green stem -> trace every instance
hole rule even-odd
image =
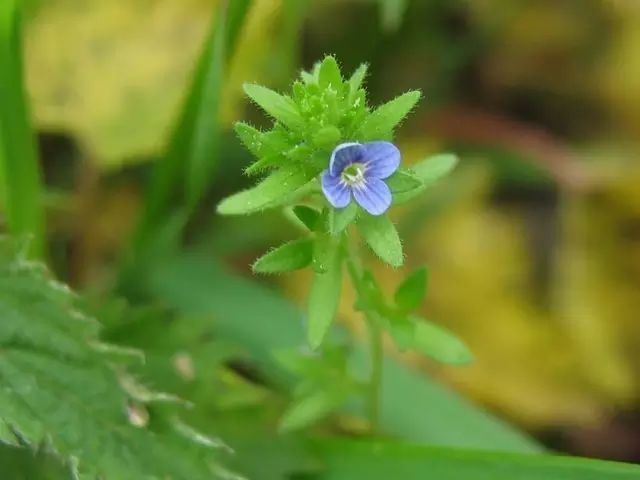
[[[354,288],[357,294],[366,323],[369,330],[371,363],[370,364],[370,375],[368,385],[368,395],[367,402],[368,414],[372,430],[375,431],[378,427],[380,408],[381,391],[383,368],[383,350],[382,333],[375,311],[367,302],[366,287],[363,282],[362,268],[357,250],[351,246],[347,260],[347,268]]]
[[[371,370],[369,384],[369,416],[372,430],[375,431],[378,426],[380,409],[381,391],[383,367],[383,353],[382,334],[379,327],[375,321],[365,314],[370,332],[371,364]]]

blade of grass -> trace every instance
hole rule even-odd
[[[302,478],[321,480],[386,480],[390,478],[400,478],[404,480],[433,479],[466,480],[619,480],[640,478],[640,466],[599,460],[547,455],[529,455],[453,449],[386,441],[360,441],[331,439],[312,442],[312,448],[323,460],[326,470],[318,474],[302,475]]]
[[[41,176],[34,136],[30,123],[24,88],[22,53],[20,3],[16,0],[3,0],[0,4],[0,191],[8,229],[13,235],[28,235],[31,239],[28,253],[33,257],[42,257],[44,253],[44,216],[42,206],[42,193]]]
[[[134,243],[138,251],[149,237],[164,221],[174,208],[185,209],[187,216],[191,214],[204,194],[214,175],[217,162],[220,133],[218,118],[225,63],[236,42],[251,0],[229,0],[220,6],[213,21],[178,120],[170,138],[166,153],[155,166],[145,202],[145,206]]]

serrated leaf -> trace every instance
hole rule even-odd
[[[422,182],[422,186],[408,191],[399,193],[393,197],[393,204],[399,204],[404,203],[418,196],[439,180],[449,174],[454,169],[458,162],[457,155],[445,153],[446,154],[438,154],[427,158],[411,166],[410,170],[413,172],[414,176]]]
[[[218,213],[225,215],[239,215],[253,213],[268,208],[272,208],[286,203],[301,189],[313,181],[313,177],[300,170],[279,170],[269,176],[254,187],[237,193],[228,197],[221,201],[217,208]]]
[[[361,127],[359,133],[362,141],[377,140],[387,137],[400,122],[404,119],[417,103],[421,96],[420,91],[411,91],[402,95],[379,107],[368,116]]]
[[[329,216],[329,228],[331,235],[338,235],[344,231],[356,218],[358,211],[358,207],[355,202],[351,202],[347,207],[340,209],[331,209]]]
[[[301,239],[289,242],[269,252],[258,259],[252,267],[254,272],[268,274],[288,272],[300,269],[310,265],[312,260],[313,248],[313,241],[310,239]]]
[[[326,391],[315,391],[308,395],[294,401],[289,407],[281,419],[278,427],[281,432],[289,432],[307,427],[329,414],[342,403],[342,399],[337,396],[335,392]]]
[[[331,242],[330,250],[326,255],[327,261],[322,267],[326,267],[324,273],[315,272],[310,293],[307,312],[308,320],[307,340],[314,350],[319,347],[335,317],[338,308],[342,283],[342,261],[339,242]]]
[[[314,231],[316,229],[317,223],[320,217],[320,212],[311,207],[304,205],[298,205],[293,207],[292,211],[299,221],[303,223],[306,228],[310,231]]]
[[[120,377],[112,365],[115,359],[94,348],[98,341],[99,324],[76,309],[76,298],[68,288],[52,280],[42,266],[7,256],[3,245],[0,256],[0,349],[2,355],[0,367],[0,423],[8,425],[20,441],[34,447],[45,441],[64,458],[77,460],[80,478],[147,478],[152,479],[179,478],[208,479],[211,475],[206,458],[200,458],[192,445],[176,434],[154,432],[133,426],[127,417],[126,406],[131,398],[121,386]]]
[[[357,225],[364,239],[369,246],[378,257],[387,263],[395,267],[401,266],[404,260],[401,241],[394,225],[390,219],[385,215],[377,216],[367,215],[363,215],[358,218]]]
[[[244,84],[244,92],[258,105],[273,118],[290,128],[299,128],[303,126],[304,121],[297,109],[295,103],[288,97],[281,95],[274,91],[265,87],[254,84]]]
[[[405,312],[408,312],[419,308],[424,299],[426,293],[428,278],[428,270],[424,267],[420,267],[407,276],[397,289],[394,296],[395,302],[398,308]]]
[[[467,364],[473,361],[473,356],[462,340],[444,328],[426,320],[416,316],[412,316],[411,318],[415,323],[412,348],[437,361],[445,364],[462,365]]]
[[[393,194],[403,193],[423,187],[423,183],[411,170],[402,169],[397,171],[385,181]]]
[[[2,476],[8,480],[71,480],[75,478],[70,465],[65,465],[64,460],[60,458],[52,452],[40,447],[36,449],[25,447],[21,447],[0,443],[0,464],[2,467]]]

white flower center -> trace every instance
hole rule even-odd
[[[341,181],[350,186],[361,186],[364,182],[364,174],[366,170],[366,166],[361,163],[353,163],[345,168],[341,174]]]

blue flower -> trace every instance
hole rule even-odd
[[[321,181],[323,193],[334,208],[343,208],[349,205],[353,196],[356,202],[369,213],[373,215],[382,215],[391,205],[392,197],[391,192],[384,180],[393,174],[399,168],[401,155],[399,150],[394,144],[384,141],[376,141],[363,144],[357,143],[344,143],[337,146],[331,156],[329,168],[322,173]]]

